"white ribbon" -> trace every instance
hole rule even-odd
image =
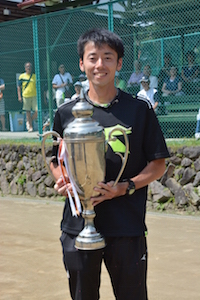
[[[66,188],[68,195],[72,216],[78,216],[77,211],[79,212],[79,215],[82,211],[81,204],[77,191],[80,193],[81,193],[81,191],[79,187],[76,184],[72,175],[69,164],[68,157],[69,159],[69,154],[66,143],[65,143],[63,139],[59,139],[60,145],[58,151],[58,161],[61,172],[61,175],[64,183],[67,184],[63,170],[64,166],[63,167],[63,162],[64,162],[67,174],[69,178],[69,180],[71,184],[74,196],[74,201],[69,190]],[[74,202],[75,199],[75,204]],[[76,208],[75,206],[76,203]]]

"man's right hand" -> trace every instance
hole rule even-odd
[[[61,195],[66,196],[68,195],[67,190],[69,190],[69,191],[72,195],[72,187],[68,177],[65,177],[66,182],[64,182],[62,177],[59,177],[58,181],[57,179],[55,186],[54,184],[54,189]]]

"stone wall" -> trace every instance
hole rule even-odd
[[[166,171],[162,178],[158,181],[154,181],[149,185],[148,194],[147,209],[185,211],[192,213],[198,213],[200,206],[200,147],[183,147],[174,152],[169,148],[171,157],[166,160]],[[41,152],[41,148],[37,146],[13,145],[12,146],[5,144],[0,145],[0,195],[15,195],[35,197],[39,198],[60,199],[60,197],[53,188],[54,182],[50,175],[48,175]],[[46,149],[47,158],[51,156],[51,147]]]
[[[41,148],[37,146],[33,146],[15,145],[10,146],[5,144],[0,146],[0,191],[1,195],[19,195],[43,198],[60,198],[60,197],[53,188],[54,182],[52,178],[48,173],[46,168],[44,162],[41,152]],[[49,147],[46,151],[47,157],[51,155],[51,148]]]

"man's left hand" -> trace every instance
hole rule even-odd
[[[94,189],[98,194],[99,192],[99,196],[93,197],[91,197],[91,199],[93,206],[95,206],[100,203],[106,200],[109,200],[126,194],[126,190],[128,186],[128,183],[126,182],[118,182],[114,187],[114,181],[111,181],[106,183],[100,182],[99,182],[97,187],[94,188]]]

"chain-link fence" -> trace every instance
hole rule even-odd
[[[94,27],[103,27],[115,32],[120,35],[124,42],[125,52],[122,69],[116,82],[125,90],[135,95],[143,88],[139,80],[143,74],[148,75],[150,80],[150,87],[156,89],[159,102],[156,112],[163,131],[166,138],[194,137],[197,121],[197,116],[199,108],[200,82],[200,33],[199,16],[200,10],[199,1],[195,0],[168,0],[161,0],[135,1],[129,0],[127,1],[110,1],[96,5],[91,5],[71,10],[65,10],[20,20],[0,24],[1,45],[0,49],[0,77],[5,81],[5,90],[3,90],[5,105],[5,120],[7,129],[15,131],[26,130],[26,117],[22,110],[22,103],[18,101],[17,88],[19,74],[24,73],[24,62],[31,62],[33,66],[33,71],[36,75],[37,81],[38,118],[34,123],[34,128],[41,133],[46,119],[50,119],[51,125],[53,121],[53,113],[56,108],[54,93],[52,89],[52,81],[60,65],[64,65],[67,72],[71,74],[74,83],[78,80],[81,73],[79,69],[79,60],[76,47],[79,36],[85,31]],[[72,84],[71,94],[76,93]],[[0,112],[2,115],[2,108],[0,103]]]

